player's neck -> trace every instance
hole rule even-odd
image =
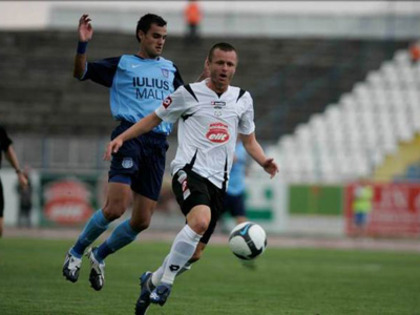
[[[227,91],[228,87],[228,85],[221,85],[215,84],[210,78],[206,83],[208,88],[209,88],[215,92],[216,94],[220,95]]]
[[[160,57],[158,56],[151,56],[144,51],[140,50],[139,50],[137,54],[137,56],[138,56],[143,59],[157,59]]]

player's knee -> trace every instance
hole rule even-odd
[[[201,218],[197,220],[194,220],[191,227],[196,233],[201,234],[201,235],[205,233],[209,225],[209,220],[208,220],[205,218]]]
[[[141,220],[143,221],[135,220],[133,217],[130,222],[130,224],[134,230],[140,232],[147,229],[150,225],[150,219],[148,220]]]
[[[104,217],[110,222],[111,222],[121,217],[122,214],[113,212],[107,211],[104,210],[103,213],[104,213]]]
[[[109,221],[112,221],[117,219],[121,217],[124,213],[126,209],[125,205],[122,203],[108,203],[103,209],[103,213],[105,218]]]

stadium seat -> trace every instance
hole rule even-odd
[[[418,89],[420,82],[420,66],[411,64],[407,51],[403,49],[396,52],[393,59],[384,61],[379,68],[368,73],[365,80],[356,83],[351,91],[341,95],[337,103],[332,103],[325,107],[325,112],[312,114],[308,122],[299,124],[296,128],[293,137],[288,137],[281,141],[283,148],[294,147],[295,156],[289,155],[289,161],[293,167],[293,181],[310,181],[317,179],[322,182],[353,180],[371,175],[376,167],[382,163],[387,155],[396,154],[400,142],[411,141],[416,133],[420,131],[420,93]]]

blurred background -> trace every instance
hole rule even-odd
[[[135,26],[139,17],[149,12],[161,15],[168,21],[168,36],[163,56],[177,63],[185,82],[193,82],[201,72],[209,48],[218,41],[229,41],[239,51],[239,65],[233,84],[249,91],[254,98],[256,133],[268,155],[275,158],[280,167],[280,174],[271,181],[256,164],[249,163],[247,182],[247,217],[263,225],[270,233],[294,235],[409,237],[419,238],[420,233],[420,60],[420,48],[416,45],[420,37],[420,3],[412,1],[296,1],[197,1],[203,16],[192,35],[183,15],[188,1],[148,1],[124,2],[64,1],[32,2],[0,2],[0,123],[9,133],[20,161],[30,172],[32,192],[31,228],[79,228],[92,212],[102,206],[109,164],[102,160],[103,151],[115,124],[110,113],[107,89],[92,82],[79,82],[72,77],[73,59],[76,51],[78,18],[84,13],[90,13],[95,34],[88,48],[88,59],[93,60],[136,52]],[[151,225],[156,229],[177,229],[184,220],[170,192],[170,177],[167,173],[157,213]],[[5,161],[0,172],[5,192],[5,231],[19,224],[19,200],[16,175]],[[169,137],[168,166],[174,155],[176,146],[176,132]],[[227,217],[222,227],[228,230],[235,222]]]

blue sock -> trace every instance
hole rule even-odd
[[[129,223],[130,219],[127,219],[116,227],[112,233],[109,237],[105,242],[101,244],[95,253],[96,258],[101,262],[110,254],[111,254],[135,240],[136,237],[139,233],[132,228]]]
[[[75,245],[71,248],[70,253],[78,258],[81,258],[86,248],[90,245],[107,229],[110,222],[105,218],[101,209],[94,213],[90,219],[85,226],[77,241]]]

